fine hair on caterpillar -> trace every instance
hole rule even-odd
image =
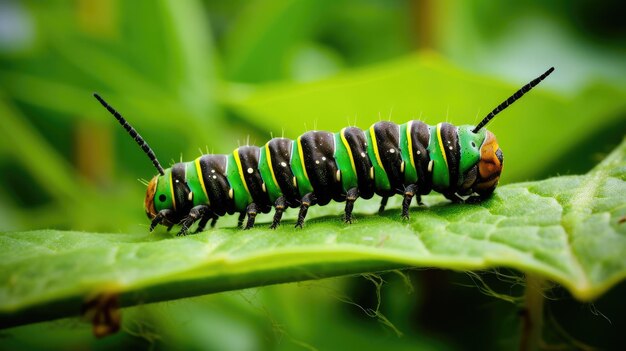
[[[354,203],[359,198],[369,199],[376,195],[382,197],[380,211],[384,210],[389,197],[397,194],[403,196],[401,218],[409,219],[409,207],[414,197],[419,205],[422,196],[434,190],[454,202],[480,202],[491,196],[497,185],[503,168],[503,154],[493,133],[486,130],[485,126],[497,115],[530,90],[554,71],[553,67],[517,91],[485,116],[476,126],[468,125],[455,126],[444,122],[431,126],[415,119],[399,125],[388,121],[380,121],[365,130],[350,126],[337,132],[309,131],[293,140],[282,137],[273,138],[261,147],[247,145],[239,147],[229,154],[204,154],[192,161],[176,163],[164,170],[151,148],[130,124],[97,93],[93,96],[113,115],[151,160],[158,173],[148,183],[144,206],[151,223],[151,232],[158,224],[170,228],[180,224],[178,235],[186,235],[194,223],[198,222],[196,233],[203,231],[210,219],[212,228],[219,217],[239,212],[238,225],[248,229],[253,228],[257,213],[269,213],[272,208],[276,210],[270,228],[277,228],[286,208],[300,208],[295,227],[302,227],[309,207],[315,205],[323,206],[332,201],[345,202],[344,222],[351,223]]]

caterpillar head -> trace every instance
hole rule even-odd
[[[475,133],[471,132],[472,126],[461,126],[459,129],[459,143],[461,148],[460,171],[461,177],[457,189],[457,193],[464,196],[474,194],[484,197],[492,193],[498,183],[500,175],[502,171],[503,159],[503,155],[501,150],[498,145],[495,135],[491,132],[484,129]]]
[[[144,202],[144,207],[149,220],[153,220],[159,216],[159,224],[169,226],[179,222],[181,215],[177,209],[177,204],[183,207],[183,213],[187,207],[186,199],[174,198],[174,194],[188,194],[188,189],[186,184],[182,184],[183,189],[178,189],[178,191],[174,191],[172,179],[172,168],[166,169],[163,175],[156,175],[149,181]],[[177,180],[175,185],[182,185]]]
[[[154,201],[157,189],[158,176],[155,176],[149,181],[144,202],[144,207],[147,215],[150,220],[154,219],[157,214]]]
[[[480,151],[480,159],[478,163],[478,169],[477,180],[473,187],[473,190],[480,195],[488,195],[494,190],[498,183],[503,166],[503,154],[493,133],[487,131],[485,140],[482,145]]]

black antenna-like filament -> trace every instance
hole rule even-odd
[[[492,119],[500,112],[502,111],[512,104],[533,88],[554,71],[554,67],[551,67],[543,74],[524,86],[516,92],[506,100],[499,105],[484,118],[472,131],[474,133],[478,132],[482,128]]]
[[[155,167],[160,174],[163,175],[165,174],[164,170],[153,151],[150,147],[145,141],[131,125],[111,106],[101,97],[97,93],[93,93],[93,96],[113,115],[129,134],[137,143],[152,162]]]

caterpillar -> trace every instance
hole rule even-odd
[[[357,198],[371,199],[375,193],[382,197],[379,212],[384,210],[389,197],[398,194],[403,196],[401,217],[409,219],[409,208],[414,196],[421,205],[421,196],[434,190],[454,202],[477,202],[490,198],[497,185],[503,168],[503,155],[494,134],[484,128],[490,120],[534,87],[554,71],[553,67],[524,86],[495,108],[475,126],[468,125],[456,126],[444,122],[431,126],[415,119],[401,125],[385,121],[375,123],[367,130],[347,126],[338,132],[308,131],[295,140],[274,137],[263,146],[241,146],[228,155],[206,154],[192,161],[176,163],[166,170],[162,167],[154,152],[133,127],[110,105],[95,92],[94,97],[114,116],[147,155],[159,173],[149,181],[144,205],[147,216],[151,220],[150,231],[161,225],[171,228],[178,224],[181,228],[177,235],[187,235],[192,225],[199,222],[195,233],[203,231],[210,219],[213,228],[218,218],[227,214],[239,213],[238,227],[242,227],[246,215],[247,219],[244,229],[253,228],[257,213],[269,213],[273,206],[275,211],[270,228],[277,228],[286,208],[300,208],[295,227],[302,228],[309,207],[315,205],[323,206],[332,201],[345,202],[344,221],[352,224],[352,210]]]

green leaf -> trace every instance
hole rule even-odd
[[[450,204],[439,196],[427,197],[428,206],[413,209],[410,222],[400,221],[397,206],[382,215],[357,216],[358,224],[346,225],[340,219],[341,203],[323,207],[317,214],[330,211],[338,215],[310,218],[303,230],[294,230],[292,220],[274,232],[262,224],[250,231],[222,228],[182,238],[171,237],[167,234],[104,234],[47,230],[0,234],[0,325],[8,326],[78,314],[82,301],[100,295],[119,294],[123,306],[276,283],[409,267],[435,267],[459,270],[473,270],[504,266],[550,279],[563,285],[582,301],[594,299],[626,277],[626,223],[626,140],[619,148],[585,176],[566,176],[499,187],[493,198],[479,205]],[[374,209],[376,204],[370,201],[356,208]]]
[[[318,6],[320,1],[289,1],[282,0],[273,2],[261,1],[254,1],[247,5],[240,13],[224,41],[226,45],[224,59],[228,78],[237,81],[257,82],[269,79],[276,79],[284,76],[287,53],[289,49],[311,36],[320,15],[324,7]],[[272,62],[272,65],[259,65],[259,62]]]

